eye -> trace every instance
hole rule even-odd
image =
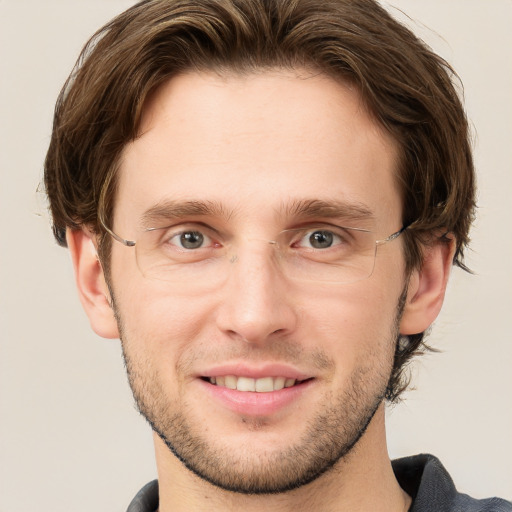
[[[303,247],[314,249],[328,249],[334,245],[338,245],[343,243],[344,241],[339,235],[329,230],[315,230],[313,231],[309,231],[299,240],[299,244]]]
[[[169,239],[169,243],[174,245],[182,249],[189,250],[199,249],[207,245],[211,244],[211,239],[206,235],[199,231],[193,230],[183,231],[179,233],[175,234]]]

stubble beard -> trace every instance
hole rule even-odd
[[[244,494],[277,494],[296,489],[313,481],[345,459],[360,440],[385,397],[391,373],[394,350],[398,337],[398,327],[403,305],[402,296],[398,305],[396,319],[386,342],[389,353],[368,354],[364,365],[357,368],[352,374],[345,389],[337,395],[333,392],[323,398],[324,409],[309,421],[299,441],[278,451],[260,453],[246,445],[244,450],[230,448],[228,439],[222,446],[206,438],[204,424],[195,424],[191,421],[187,403],[171,403],[161,385],[156,370],[149,365],[132,359],[127,348],[129,344],[119,312],[113,305],[118,321],[127,373],[137,408],[173,454],[195,475],[221,489]]]

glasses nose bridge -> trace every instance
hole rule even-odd
[[[272,239],[270,239],[263,237],[249,236],[245,236],[244,239],[248,242],[258,242],[264,246],[268,245],[273,246],[278,246],[277,236]]]
[[[249,262],[251,268],[264,268],[265,265],[274,261],[275,263],[280,255],[280,245],[276,237],[272,239],[256,236],[243,236],[234,243],[228,253],[228,258],[230,263],[244,266],[244,263]]]

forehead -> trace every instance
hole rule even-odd
[[[270,220],[270,212],[294,210],[286,205],[300,201],[319,201],[353,204],[378,216],[386,213],[399,219],[400,207],[395,175],[397,154],[395,142],[375,121],[365,108],[357,90],[350,85],[307,71],[268,70],[246,75],[189,72],[170,79],[153,94],[145,106],[139,137],[125,147],[121,161],[116,204],[116,222],[137,223],[149,209],[166,202],[214,202],[231,214]]]

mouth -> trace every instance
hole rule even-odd
[[[305,394],[315,388],[316,376],[309,375],[287,365],[277,364],[270,364],[257,368],[235,363],[205,370],[198,380],[206,394],[207,400],[205,407],[213,407],[215,411],[220,412],[219,405],[226,408],[238,416],[275,418],[275,414],[286,411],[293,404],[297,404]]]
[[[201,379],[215,386],[244,392],[267,393],[281,390],[285,388],[289,388],[294,387],[311,380],[311,378],[302,380],[280,376],[276,377],[266,376],[268,377],[252,378],[243,376],[229,375],[223,376],[205,376]]]

